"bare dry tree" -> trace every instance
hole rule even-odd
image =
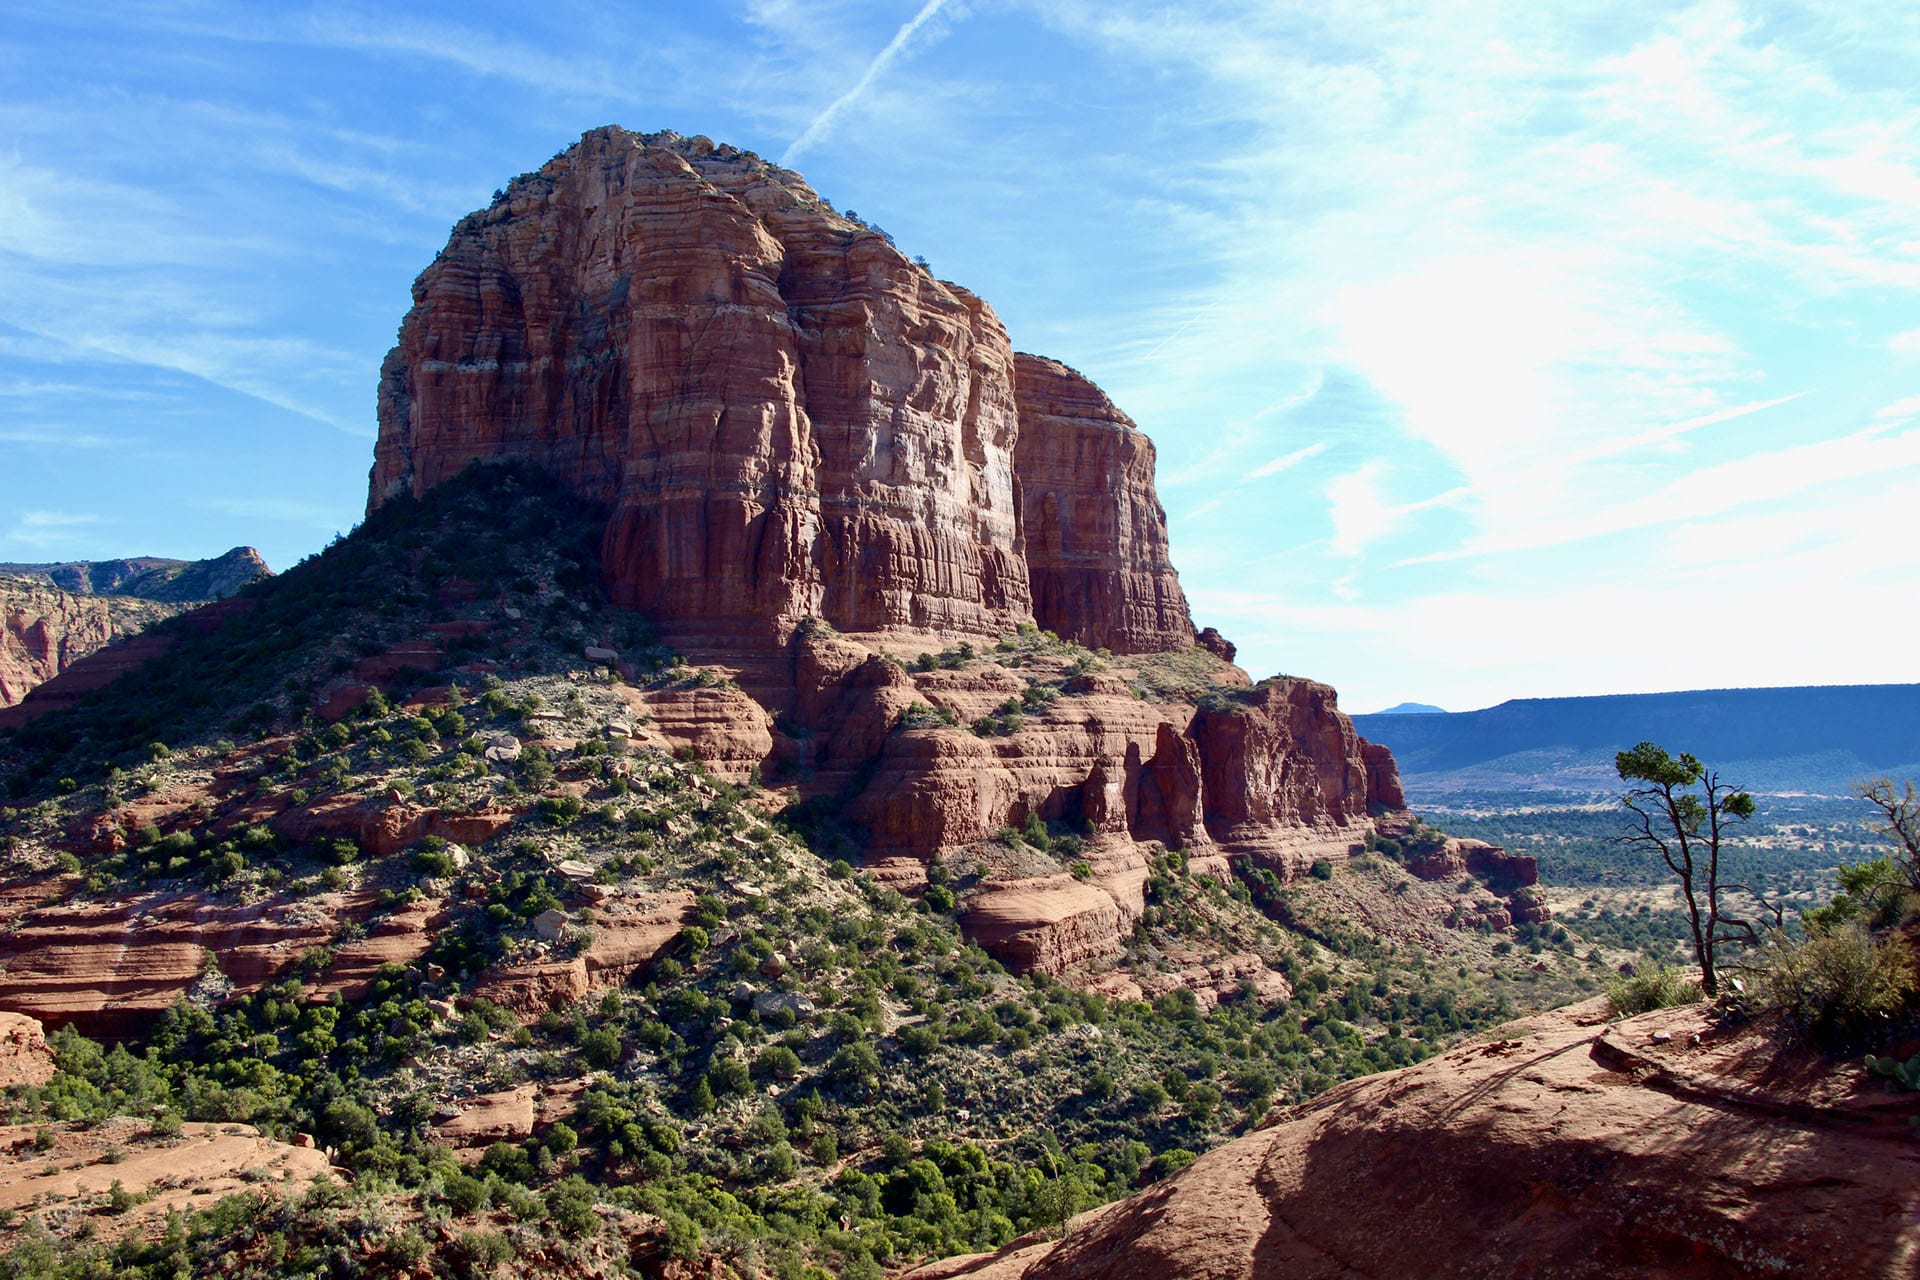
[[[1884,820],[1880,831],[1901,847],[1895,854],[1895,860],[1915,890],[1920,892],[1920,799],[1911,780],[1906,781],[1899,791],[1889,778],[1882,777],[1858,784],[1854,787],[1855,793],[1882,812]]]
[[[1646,784],[1630,790],[1622,800],[1635,825],[1618,840],[1629,845],[1658,851],[1678,880],[1688,914],[1694,950],[1705,993],[1710,997],[1719,993],[1715,949],[1723,942],[1757,943],[1760,935],[1753,923],[1728,914],[1722,893],[1735,886],[1720,883],[1720,853],[1726,824],[1749,819],[1757,808],[1751,794],[1725,783],[1690,753],[1675,757],[1653,742],[1642,742],[1631,750],[1616,753],[1616,770],[1621,780]]]

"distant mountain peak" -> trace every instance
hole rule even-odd
[[[1416,702],[1403,702],[1373,714],[1386,715],[1418,715],[1449,714],[1442,708],[1435,705]]]

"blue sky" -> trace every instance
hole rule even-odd
[[[1326,678],[1354,711],[1412,698],[1463,710],[1513,696],[1918,678],[1907,624],[1920,575],[1920,10],[1906,4],[1461,4],[953,0],[599,4],[553,0],[541,5],[15,4],[0,35],[0,560],[216,553],[247,542],[282,568],[358,520],[371,455],[375,377],[421,270],[460,216],[600,123],[705,134],[775,157],[994,304],[1020,348],[1055,356],[1096,378],[1157,441],[1174,551],[1198,619],[1239,642],[1245,667]]]

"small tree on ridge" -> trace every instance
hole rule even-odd
[[[1728,785],[1690,753],[1674,756],[1648,740],[1616,755],[1616,772],[1623,781],[1645,784],[1631,789],[1621,802],[1633,817],[1634,827],[1619,838],[1626,844],[1657,850],[1677,878],[1688,913],[1693,945],[1706,996],[1718,994],[1715,948],[1726,941],[1756,942],[1759,936],[1751,923],[1727,915],[1721,900],[1720,855],[1725,825],[1749,819],[1757,808],[1751,794]]]

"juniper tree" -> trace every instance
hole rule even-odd
[[[1710,997],[1718,993],[1715,948],[1724,941],[1756,942],[1759,935],[1751,923],[1726,914],[1721,895],[1720,854],[1728,823],[1750,819],[1756,808],[1752,795],[1722,782],[1718,773],[1687,752],[1675,757],[1653,742],[1643,741],[1631,750],[1616,753],[1616,772],[1623,781],[1641,783],[1621,799],[1634,824],[1620,840],[1632,846],[1657,850],[1678,881],[1687,910],[1694,951],[1701,974],[1703,991]]]

